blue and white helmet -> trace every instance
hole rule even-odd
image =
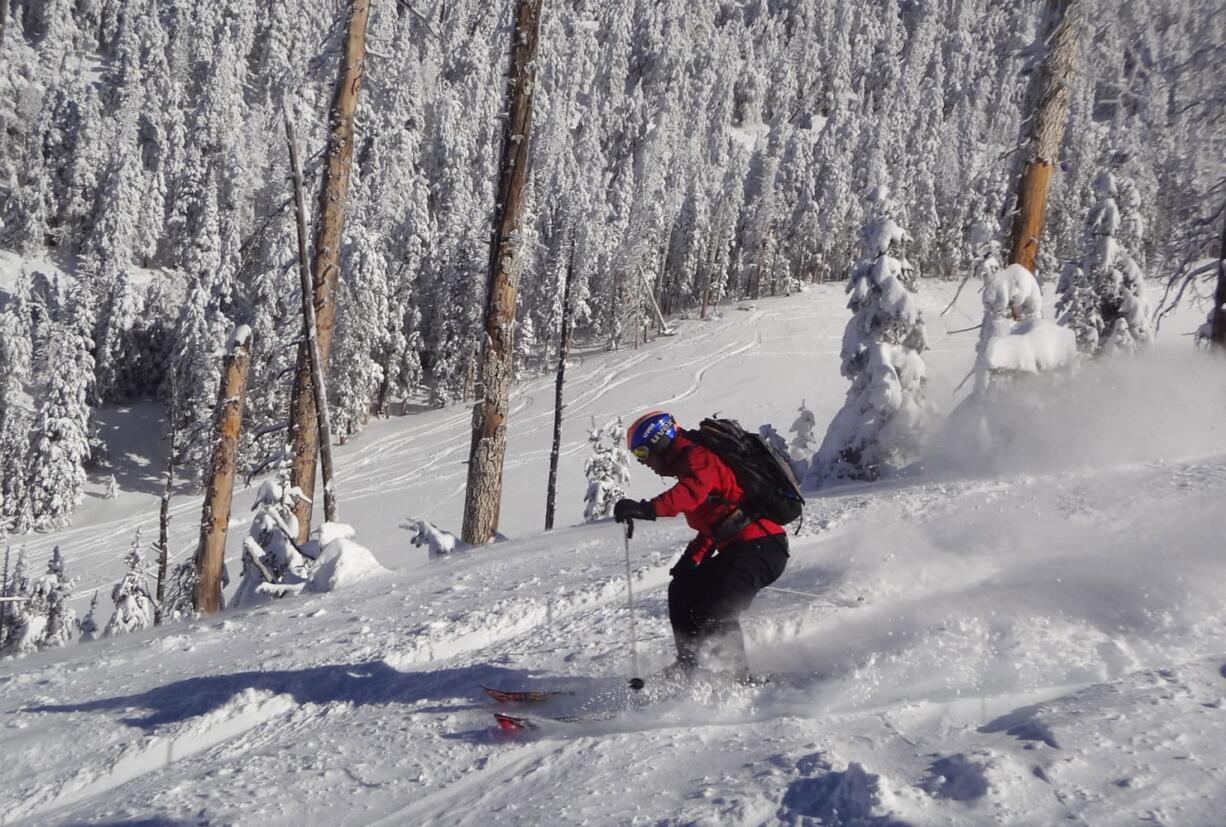
[[[640,416],[627,430],[627,446],[636,457],[642,459],[652,452],[660,453],[669,446],[677,433],[676,422],[670,414],[660,411],[653,411]]]

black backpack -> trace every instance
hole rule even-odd
[[[759,435],[747,432],[735,420],[708,418],[702,421],[698,430],[685,432],[694,442],[711,450],[731,469],[744,493],[744,498],[739,507],[751,520],[764,518],[784,526],[802,516],[804,499],[788,458],[783,456]]]

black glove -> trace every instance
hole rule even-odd
[[[615,503],[613,512],[614,520],[620,523],[635,519],[655,521],[656,517],[654,504],[649,501],[640,501],[624,498]]]
[[[697,569],[700,564],[687,554],[683,554],[669,572],[672,577],[682,576]]]

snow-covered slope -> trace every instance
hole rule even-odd
[[[623,539],[611,522],[539,532],[548,442],[548,380],[521,386],[512,423],[503,544],[429,561],[398,524],[411,515],[457,525],[469,415],[457,409],[380,423],[338,453],[342,516],[393,573],[331,594],[307,596],[0,664],[0,823],[59,824],[163,819],[171,823],[270,824],[1033,824],[1216,824],[1226,800],[1219,781],[1226,768],[1226,572],[1217,513],[1226,491],[1226,377],[1167,329],[1168,343],[1153,354],[1089,373],[1009,423],[1008,438],[991,457],[966,456],[954,438],[903,482],[846,487],[812,499],[780,588],[763,593],[745,619],[754,667],[776,677],[761,689],[701,685],[600,721],[554,726],[509,738],[496,730],[480,684],[572,690],[543,711],[567,712],[626,702],[631,669]],[[586,355],[571,384],[562,481],[563,524],[578,520],[586,420],[666,405],[687,422],[712,411],[786,428],[803,396],[824,428],[846,387],[837,374],[841,295],[835,286],[684,326],[681,335],[631,352]],[[641,672],[651,672],[672,657],[665,607],[667,571],[688,533],[677,519],[642,526],[632,542]],[[59,541],[75,573],[104,575],[103,550],[126,546],[124,530],[154,494],[128,490],[116,501],[93,501]],[[970,366],[975,334],[935,335],[930,365],[947,398]],[[187,546],[198,502],[183,500],[178,539]],[[632,493],[647,497],[661,484],[636,469]],[[973,294],[955,328],[974,325]]]

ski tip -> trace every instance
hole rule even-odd
[[[486,694],[496,701],[501,703],[505,703],[511,701],[511,693],[481,684],[480,687]]]
[[[526,719],[499,713],[494,714],[497,725],[502,732],[509,733],[519,732],[524,730],[533,728],[531,722]]]

